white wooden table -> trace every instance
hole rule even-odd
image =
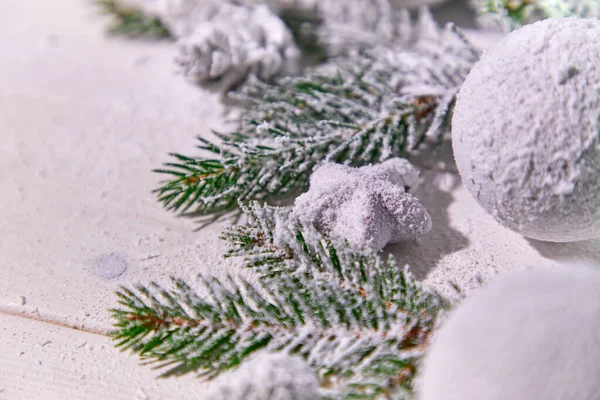
[[[157,373],[114,349],[105,334],[111,328],[107,310],[115,305],[114,290],[119,286],[154,280],[165,283],[172,274],[193,282],[199,272],[216,274],[243,273],[235,263],[221,259],[223,244],[216,238],[224,225],[219,223],[196,233],[194,221],[176,218],[162,209],[151,192],[160,178],[150,171],[168,159],[166,152],[192,153],[196,137],[223,126],[218,98],[189,85],[174,73],[172,59],[175,49],[173,44],[107,38],[103,33],[104,21],[85,0],[10,0],[1,3],[0,24],[0,399],[202,399],[202,386],[191,377],[156,381]],[[407,243],[390,248],[426,282],[444,290],[451,275],[467,288],[493,273],[535,264],[552,264],[565,256],[600,260],[598,242],[569,245],[533,244],[504,229],[487,216],[462,187],[457,174],[441,171],[434,165],[423,172],[434,184],[423,187],[418,194],[433,216],[434,230],[416,243]]]

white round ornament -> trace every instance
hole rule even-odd
[[[600,22],[591,19],[557,18],[543,20],[514,31],[482,56],[470,72],[459,92],[452,122],[452,137],[455,159],[465,186],[483,207],[502,224],[530,238],[558,242],[586,240],[600,236]]]
[[[534,270],[500,277],[475,293],[453,312],[437,333],[425,358],[421,379],[420,400],[531,400],[535,399],[554,400],[597,400],[600,396],[600,283],[600,272],[597,266],[566,265],[546,270]]]

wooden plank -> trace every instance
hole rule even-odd
[[[195,146],[194,134],[209,135],[210,129],[222,126],[222,109],[216,97],[194,87],[172,72],[175,46],[169,42],[154,43],[108,38],[103,34],[103,25],[87,2],[76,0],[56,0],[50,4],[41,0],[9,2],[10,19],[2,12],[0,44],[5,62],[0,63],[0,132],[3,140],[0,149],[0,267],[0,311],[19,314],[101,332],[109,328],[107,309],[115,305],[114,291],[119,285],[154,280],[165,283],[172,274],[193,282],[198,273],[243,273],[235,262],[222,260],[223,245],[217,238],[225,224],[220,223],[196,233],[194,221],[174,217],[162,209],[151,193],[160,178],[149,171],[167,160],[167,151],[190,152]],[[389,248],[429,284],[446,289],[449,278],[469,288],[479,276],[529,265],[553,263],[567,255],[598,260],[597,243],[567,246],[536,245],[496,224],[465,191],[456,175],[441,171],[438,165],[424,163],[425,183],[418,194],[434,218],[432,232],[415,243],[405,243]],[[446,167],[451,166],[452,153],[446,154]]]
[[[4,61],[0,63],[0,171],[0,309],[13,313],[23,313],[88,329],[107,329],[106,309],[114,305],[113,291],[120,285],[143,280],[167,280],[171,274],[194,280],[197,273],[211,269],[224,272],[221,244],[217,238],[223,223],[196,233],[196,222],[175,217],[161,208],[151,191],[157,187],[160,177],[150,171],[168,160],[168,151],[194,153],[195,135],[208,136],[210,129],[222,127],[222,108],[217,97],[188,84],[174,72],[175,45],[170,42],[148,42],[109,38],[104,33],[104,20],[98,17],[89,2],[77,0],[58,0],[50,4],[40,0],[23,0],[9,4],[10,19],[3,11],[0,41]]]
[[[113,348],[108,338],[104,336],[46,323],[0,313],[0,400],[72,400],[91,399],[132,400],[163,399],[202,399],[202,391],[208,386],[190,375],[179,378],[156,379],[157,373],[146,366],[139,366],[139,361]]]

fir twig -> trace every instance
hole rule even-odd
[[[108,29],[108,32],[115,35],[120,35],[132,37],[171,38],[173,36],[159,18],[146,16],[143,11],[123,4],[118,0],[93,0],[103,13],[112,16],[112,22]]]
[[[250,248],[262,248],[266,258],[276,258],[280,268],[286,268],[273,279],[264,274],[269,268],[257,270],[263,278],[260,286],[230,279],[224,285],[214,279],[201,279],[208,295],[201,296],[182,281],[174,280],[174,290],[165,290],[154,284],[149,287],[138,286],[135,291],[123,288],[119,292],[121,309],[112,310],[117,329],[113,334],[119,348],[132,350],[165,370],[165,375],[177,375],[193,371],[206,378],[211,378],[240,364],[255,351],[267,349],[301,355],[319,375],[323,398],[389,398],[406,399],[411,392],[419,361],[434,326],[437,314],[444,304],[440,297],[421,288],[406,268],[399,268],[392,258],[384,260],[375,254],[354,254],[342,245],[332,243],[322,236],[303,233],[281,224],[285,219],[285,211],[254,205],[244,210],[253,221],[240,229],[241,234],[225,235],[233,247],[248,255],[247,265],[257,267],[251,259],[265,258]]]
[[[470,0],[478,14],[478,19],[481,25],[499,28],[505,31],[511,31],[536,21],[548,18],[574,17],[589,18],[596,18],[600,17],[600,5],[597,0]]]
[[[230,134],[217,134],[223,143],[215,144],[201,139],[200,148],[215,153],[215,158],[196,158],[173,154],[175,161],[156,171],[168,176],[170,180],[157,190],[158,197],[165,207],[174,211],[208,214],[237,206],[237,200],[261,200],[289,194],[306,188],[309,176],[316,165],[327,161],[357,166],[381,162],[392,157],[407,157],[429,138],[440,139],[447,130],[455,92],[476,58],[471,52],[460,63],[460,71],[434,71],[442,64],[423,62],[421,73],[429,76],[435,87],[429,81],[408,94],[392,83],[400,77],[419,79],[417,71],[405,72],[387,58],[390,51],[375,55],[362,55],[349,59],[339,67],[337,74],[312,73],[306,77],[285,78],[276,86],[255,82],[247,86],[242,95],[248,107],[241,119],[238,130]]]

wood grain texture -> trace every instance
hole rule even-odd
[[[201,399],[202,386],[192,379],[155,381],[155,373],[113,349],[106,337],[69,328],[105,333],[110,326],[107,310],[115,305],[114,290],[119,286],[154,280],[164,284],[172,274],[193,283],[199,273],[221,275],[229,273],[250,275],[231,260],[222,260],[223,245],[217,238],[224,222],[195,233],[196,222],[176,217],[161,209],[151,193],[160,178],[149,171],[167,160],[167,151],[193,154],[196,135],[206,136],[223,125],[222,109],[216,97],[187,84],[173,70],[174,43],[129,41],[104,36],[102,20],[86,0],[22,0],[5,2],[0,13],[0,138],[0,400],[39,399]],[[445,289],[449,279],[466,288],[476,286],[477,278],[530,265],[552,264],[568,257],[600,262],[600,242],[559,245],[531,242],[499,226],[476,203],[451,171],[452,153],[448,147],[437,162],[422,162],[426,182],[416,194],[434,218],[432,232],[419,240],[387,248],[429,285]],[[491,45],[498,36],[482,36],[470,31],[479,46]]]
[[[192,375],[181,378],[156,379],[157,373],[146,366],[139,366],[139,361],[113,348],[107,337],[15,316],[0,314],[0,400],[70,400],[93,399],[128,400],[181,399],[203,399],[202,395],[207,385],[199,382]]]
[[[13,313],[22,313],[87,329],[106,329],[109,325],[106,310],[115,304],[113,292],[119,285],[151,280],[166,281],[171,274],[193,280],[199,272],[225,271],[221,244],[217,237],[223,225],[216,225],[197,233],[195,221],[176,217],[160,207],[151,191],[156,188],[161,177],[150,171],[168,160],[168,151],[194,153],[197,133],[206,136],[223,125],[222,108],[217,98],[185,82],[174,70],[175,45],[170,42],[146,42],[107,37],[104,32],[105,25],[90,2],[78,0],[25,0],[9,3],[0,16],[0,47],[3,51],[0,67],[0,194],[0,309]],[[102,261],[111,257],[125,266],[120,271]]]
[[[199,273],[221,275],[228,273],[249,275],[231,260],[222,260],[223,244],[217,238],[225,224],[216,224],[195,233],[195,221],[175,217],[161,208],[151,192],[161,178],[150,171],[168,159],[167,151],[193,152],[195,135],[210,136],[210,129],[223,127],[222,109],[216,97],[186,83],[174,70],[172,59],[175,51],[174,43],[133,41],[105,36],[103,20],[87,2],[78,0],[25,0],[10,3],[0,17],[0,47],[7,62],[0,63],[0,131],[2,135],[0,150],[0,272],[0,311],[23,315],[102,333],[110,327],[107,310],[115,304],[114,291],[118,286],[154,280],[164,284],[173,275],[193,282]],[[443,287],[449,279],[468,288],[477,276],[546,262],[562,256],[563,252],[532,243],[496,224],[463,189],[458,177],[433,165],[423,166],[427,178],[418,195],[433,217],[433,231],[417,242],[404,243],[390,248],[431,286]],[[563,246],[566,253],[600,260],[592,242],[582,250],[581,246]],[[498,36],[468,32],[483,46],[489,46]],[[445,166],[452,166],[452,150],[446,147]]]

